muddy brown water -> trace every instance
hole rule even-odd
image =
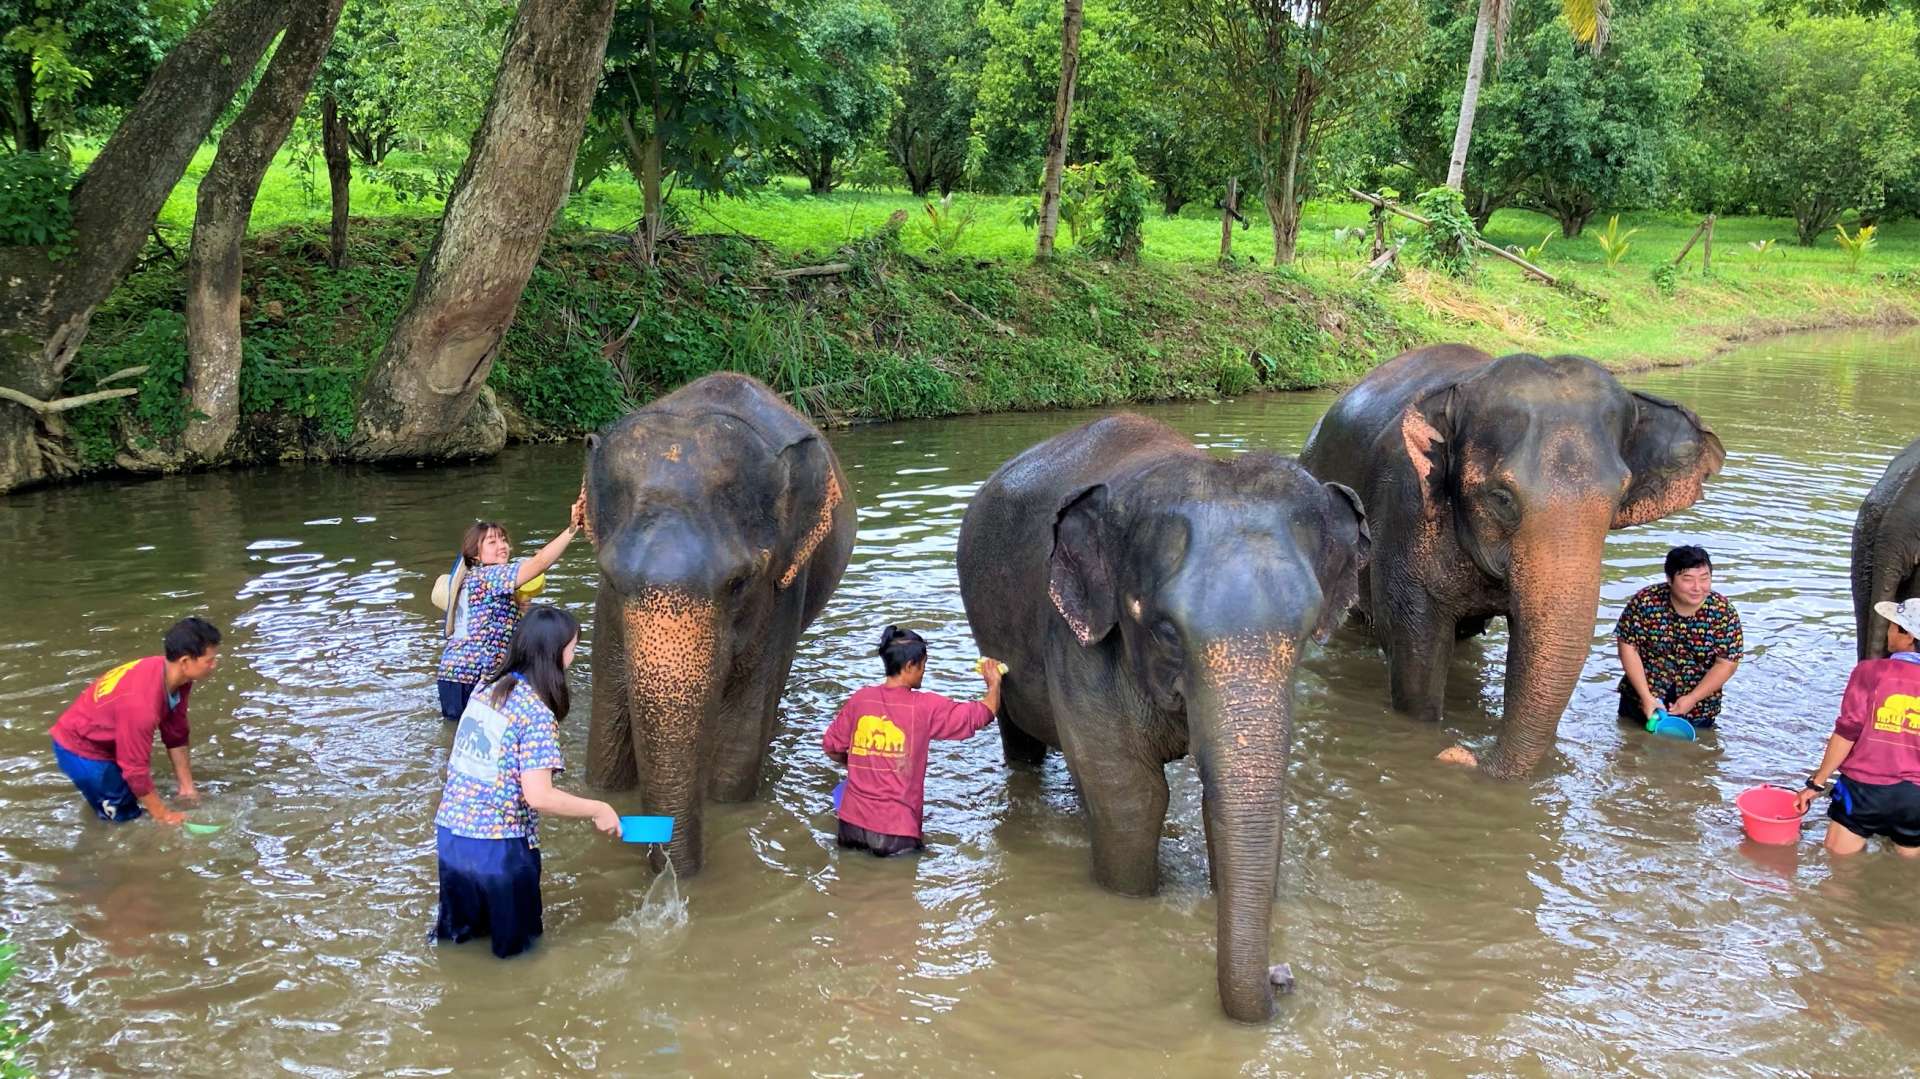
[[[546,828],[547,935],[533,955],[499,963],[481,945],[436,948],[425,939],[435,902],[432,814],[449,737],[433,706],[436,617],[424,598],[463,525],[477,513],[504,519],[526,553],[562,523],[580,471],[575,447],[521,447],[474,468],[396,471],[294,467],[26,493],[0,503],[7,631],[0,635],[0,920],[23,969],[5,991],[43,1075],[588,1074],[870,1075],[1911,1074],[1920,1056],[1920,867],[1879,852],[1836,865],[1810,825],[1796,849],[1744,844],[1730,800],[1760,780],[1797,782],[1816,760],[1853,657],[1847,538],[1860,496],[1920,424],[1920,333],[1816,335],[1754,345],[1703,366],[1628,380],[1692,404],[1724,437],[1729,464],[1701,505],[1612,537],[1595,645],[1553,755],[1529,781],[1496,783],[1431,762],[1456,737],[1484,747],[1496,727],[1504,635],[1458,652],[1447,719],[1437,730],[1388,712],[1379,654],[1344,632],[1302,666],[1274,956],[1292,962],[1300,987],[1269,1027],[1239,1027],[1219,1014],[1213,980],[1214,923],[1193,769],[1176,764],[1160,897],[1120,899],[1091,884],[1082,817],[1058,756],[1038,776],[1005,769],[992,731],[931,754],[926,855],[887,863],[835,850],[828,805],[835,776],[816,739],[844,694],[876,676],[869,642],[889,620],[919,626],[935,644],[928,688],[971,693],[969,642],[951,560],[968,495],[1005,457],[1092,414],[1013,415],[870,427],[832,435],[862,505],[855,563],[797,659],[767,780],[757,801],[709,811],[707,871],[656,887],[634,852],[569,821]],[[118,660],[152,652],[170,619],[198,609],[230,631],[221,669],[194,697],[194,763],[219,835],[94,823],[52,763],[45,729],[83,684]],[[1613,720],[1611,618],[1679,540],[1705,542],[1744,621],[1751,653],[1728,690],[1728,720],[1695,746],[1652,741]],[[1224,453],[1260,446],[1295,452],[1329,393],[1145,409]],[[590,616],[594,567],[583,545],[550,574],[549,600]],[[581,761],[592,667],[590,625],[564,748]]]

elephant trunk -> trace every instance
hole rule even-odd
[[[665,851],[677,875],[697,874],[703,860],[701,825],[712,719],[717,699],[718,660],[716,611],[710,599],[688,593],[655,589],[628,600],[624,614],[634,750],[641,791],[641,813],[673,817],[673,836]],[[656,870],[662,867],[662,856],[657,850],[650,856]]]
[[[1203,809],[1217,903],[1216,946],[1217,987],[1224,1012],[1235,1020],[1251,1023],[1268,1021],[1276,1009],[1269,964],[1271,923],[1285,815],[1285,779],[1291,739],[1291,680],[1297,645],[1288,637],[1272,635],[1209,645],[1189,709],[1189,725],[1203,789]]]
[[[1611,508],[1599,505],[1589,511],[1563,509],[1548,515],[1550,520],[1523,530],[1512,546],[1509,580],[1513,601],[1504,698],[1504,720],[1495,745],[1481,765],[1489,775],[1509,779],[1529,772],[1554,744],[1558,726],[1590,650],[1599,597],[1602,557]]]

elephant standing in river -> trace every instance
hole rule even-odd
[[[962,522],[956,559],[962,598],[980,649],[1009,664],[998,718],[1008,762],[1039,763],[1048,747],[1062,749],[1089,817],[1095,880],[1122,895],[1151,895],[1158,887],[1157,849],[1169,798],[1163,765],[1191,753],[1198,764],[1211,876],[1218,894],[1217,977],[1222,1006],[1235,1019],[1260,1022],[1272,1015],[1274,995],[1268,963],[1270,925],[1285,811],[1284,783],[1291,738],[1292,676],[1302,648],[1331,631],[1354,598],[1367,546],[1366,521],[1351,490],[1317,481],[1289,459],[1263,452],[1219,460],[1163,424],[1123,413],[1041,442],[1003,465],[976,494]]]
[[[1300,462],[1321,479],[1346,483],[1361,493],[1374,536],[1375,554],[1362,582],[1360,608],[1386,650],[1393,707],[1433,721],[1440,719],[1453,642],[1481,632],[1493,616],[1507,617],[1510,627],[1502,729],[1482,768],[1506,778],[1529,771],[1549,749],[1592,643],[1606,532],[1659,519],[1699,500],[1704,482],[1724,464],[1723,445],[1689,409],[1650,395],[1626,390],[1608,372],[1585,358],[1518,354],[1497,359],[1468,346],[1440,345],[1407,352],[1378,368],[1339,398],[1310,434]]]
[[[702,799],[741,802],[754,795],[799,636],[828,602],[848,562],[855,535],[855,508],[846,477],[823,435],[764,386],[746,375],[708,375],[632,413],[589,440],[584,489],[602,580],[595,607],[595,683],[588,749],[588,781],[603,788],[641,788],[641,812],[676,819],[667,855],[680,875],[696,873],[702,864]]]
[[[1851,585],[1858,634],[1857,653],[1860,660],[1886,657],[1886,621],[1871,609],[1876,602],[1901,600],[1920,594],[1920,440],[1916,440],[1894,457],[1878,482],[1871,488],[1862,502],[1852,535]]]

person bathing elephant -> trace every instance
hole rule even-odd
[[[847,566],[857,525],[850,486],[831,448],[820,432],[758,381],[740,374],[718,373],[701,378],[623,418],[589,440],[584,485],[587,524],[602,574],[595,610],[595,682],[588,748],[588,781],[606,789],[641,788],[641,812],[676,819],[667,855],[682,876],[702,865],[701,810],[703,799],[742,802],[755,794],[799,635],[823,609]]]
[[[1263,452],[1219,460],[1157,421],[1121,413],[1038,443],[1002,466],[979,490],[963,519],[956,557],[962,600],[982,653],[1007,662],[998,715],[1008,762],[1038,764],[1049,747],[1062,750],[1089,816],[1094,879],[1113,892],[1140,897],[1158,890],[1157,848],[1169,799],[1164,764],[1192,753],[1199,767],[1210,870],[1218,901],[1217,981],[1223,1009],[1238,1021],[1264,1021],[1273,1014],[1277,969],[1268,966],[1270,924],[1285,810],[1284,783],[1290,746],[1292,677],[1302,649],[1331,631],[1354,598],[1368,543],[1365,517],[1352,490],[1317,481],[1290,459]]]
[[[1651,395],[1627,390],[1595,362],[1572,356],[1511,355],[1498,359],[1468,346],[1440,345],[1409,351],[1381,366],[1341,396],[1310,434],[1300,462],[1317,477],[1353,486],[1366,504],[1377,548],[1362,583],[1359,606],[1387,653],[1392,705],[1425,719],[1439,721],[1454,640],[1480,633],[1495,615],[1510,622],[1503,725],[1484,762],[1457,745],[1441,756],[1507,778],[1528,772],[1547,753],[1592,643],[1606,532],[1656,520],[1694,503],[1725,461],[1721,441],[1689,409]]]
[[[1867,493],[1860,508],[1852,536],[1851,586],[1857,626],[1857,659],[1885,658],[1888,622],[1874,611],[1876,603],[1890,603],[1920,594],[1920,440],[1915,440],[1893,458],[1881,478]]]

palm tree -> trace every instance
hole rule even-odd
[[[1504,40],[1512,8],[1518,0],[1480,0],[1466,80],[1446,184],[1456,191],[1462,190],[1464,172],[1484,70],[1489,36],[1493,40],[1497,61],[1504,53]],[[1599,55],[1607,39],[1610,10],[1610,0],[1562,0],[1562,12],[1575,39],[1589,46],[1595,56]]]

